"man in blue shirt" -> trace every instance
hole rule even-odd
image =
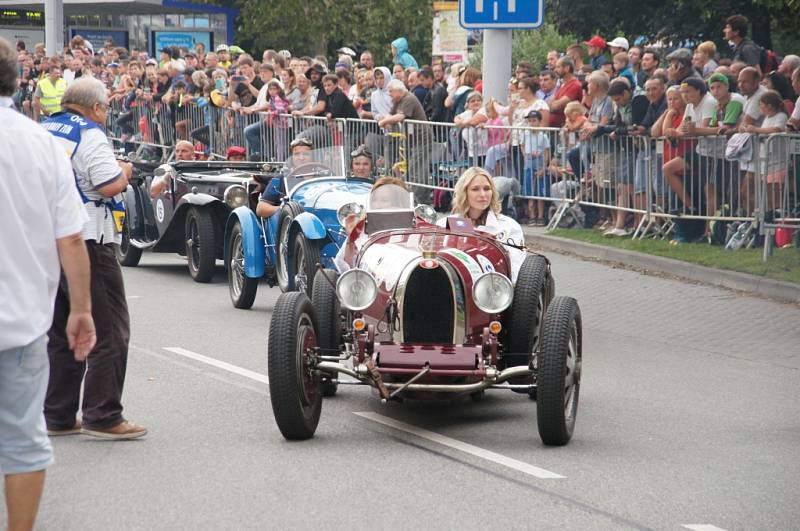
[[[286,195],[285,182],[286,173],[284,175],[272,179],[262,194],[256,209],[256,214],[260,217],[266,218],[271,216],[279,210],[282,198]],[[312,152],[313,150],[313,144],[311,140],[305,137],[301,137],[294,140],[290,145],[291,157],[291,167],[296,168],[309,163],[313,162]]]

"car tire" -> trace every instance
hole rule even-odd
[[[278,286],[282,292],[294,291],[296,289],[294,285],[294,274],[291,268],[291,264],[289,248],[294,243],[289,240],[289,235],[292,222],[296,216],[303,212],[303,207],[296,202],[290,201],[283,205],[280,212],[278,222],[278,231],[275,242],[276,258],[275,270],[277,279]]]
[[[290,271],[294,272],[294,286],[297,291],[300,291],[311,297],[313,292],[314,279],[317,271],[316,264],[320,262],[320,249],[318,243],[312,240],[308,240],[301,230],[295,236],[293,254],[289,263],[291,264]]]
[[[244,267],[244,260],[243,237],[242,228],[240,223],[235,223],[231,232],[229,240],[226,267],[230,297],[234,307],[240,309],[250,309],[254,302],[257,292],[259,279],[246,277]]]
[[[273,413],[279,429],[284,437],[289,440],[304,440],[313,437],[320,418],[322,402],[320,379],[306,352],[317,347],[316,328],[317,319],[312,302],[304,293],[296,292],[280,294],[274,308],[268,338],[268,376],[270,384],[270,397]]]
[[[528,255],[521,266],[514,289],[513,299],[510,310],[506,338],[506,352],[504,358],[506,368],[513,366],[529,364],[538,339],[539,330],[547,301],[548,273],[548,265],[546,259],[539,255]]]
[[[341,312],[339,300],[334,287],[339,274],[331,268],[316,272],[313,284],[311,299],[317,315],[317,341],[322,355],[339,355],[341,351]],[[331,397],[335,395],[338,389],[337,374],[322,373],[321,385],[323,397]]]
[[[573,435],[577,411],[580,386],[582,359],[582,319],[580,309],[576,300],[569,297],[556,297],[546,312],[542,329],[541,348],[537,356],[537,421],[539,434],[544,444],[551,446],[561,446],[567,444]]]
[[[128,267],[134,267],[138,265],[142,255],[142,249],[133,246],[130,242],[130,228],[128,224],[127,215],[123,223],[123,229],[121,235],[121,243],[115,247],[116,256],[120,265]]]
[[[206,208],[191,207],[187,213],[185,226],[186,252],[190,274],[194,281],[202,283],[210,282],[213,277],[215,269],[217,252],[217,225],[211,210]]]

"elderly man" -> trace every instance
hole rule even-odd
[[[185,140],[181,140],[176,143],[175,150],[175,161],[189,161],[194,160],[195,154],[193,145],[189,142]],[[150,193],[151,197],[154,198],[158,196],[168,185],[171,179],[171,174],[167,173],[159,177],[154,177],[151,182]]]
[[[800,56],[790,54],[785,56],[782,60],[778,67],[777,71],[782,75],[788,79],[790,79],[793,72],[798,68],[800,68]]]
[[[4,193],[0,195],[0,223],[3,233],[0,243],[0,290],[4,297],[0,311],[0,473],[4,475],[8,530],[33,530],[45,479],[45,470],[53,461],[52,447],[47,435],[42,409],[48,382],[47,331],[52,320],[54,300],[59,279],[59,261],[69,285],[70,308],[66,329],[67,338],[77,360],[82,361],[94,346],[95,331],[91,313],[89,258],[80,232],[87,218],[77,190],[69,160],[56,140],[39,126],[11,108],[11,95],[16,88],[17,76],[16,54],[10,43],[0,37],[0,144],[0,168]]]
[[[692,65],[693,61],[693,52],[685,48],[680,48],[667,55],[666,58],[669,64],[668,71],[668,86],[677,85],[681,85],[686,79],[691,78],[703,79],[701,74],[695,70]]]
[[[429,155],[431,147],[431,131],[429,126],[415,124],[412,135],[407,138],[408,154],[408,168],[405,180],[422,184],[429,185]],[[380,127],[388,129],[407,120],[426,121],[426,114],[419,100],[411,93],[407,89],[401,81],[392,79],[386,87],[394,104],[389,115],[382,118],[379,122]],[[415,196],[418,203],[427,203],[430,196],[430,189],[415,187]]]
[[[63,112],[57,113],[44,123],[45,128],[53,134],[71,157],[75,178],[89,221],[84,225],[82,233],[91,263],[92,314],[97,330],[97,344],[89,354],[86,363],[76,361],[67,330],[70,307],[68,285],[63,279],[57,294],[54,320],[49,333],[50,380],[44,409],[48,430],[51,435],[66,435],[80,433],[107,439],[128,439],[140,437],[147,433],[147,429],[124,419],[121,399],[125,376],[130,332],[129,319],[122,276],[113,245],[120,244],[124,206],[116,199],[127,187],[132,168],[129,163],[117,162],[101,125],[106,122],[108,107],[105,86],[98,80],[88,77],[77,80],[67,89],[62,100]],[[83,382],[82,423],[76,420]]]
[[[764,117],[759,106],[762,95],[769,90],[761,84],[761,74],[757,68],[749,66],[742,69],[738,75],[738,87],[740,92],[745,98],[743,117],[740,123],[739,132],[748,132],[750,126],[760,127]],[[753,212],[755,201],[754,179],[758,161],[741,162],[740,168],[745,174],[740,189],[741,204],[745,209],[745,214],[748,215]]]

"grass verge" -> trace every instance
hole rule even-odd
[[[548,234],[553,236],[571,239],[599,245],[633,251],[680,260],[709,267],[740,272],[800,284],[800,249],[793,247],[775,250],[773,256],[766,262],[762,261],[762,248],[733,250],[727,250],[720,246],[714,246],[704,243],[691,243],[674,246],[663,240],[633,240],[629,238],[604,237],[600,231],[589,229],[557,229]]]

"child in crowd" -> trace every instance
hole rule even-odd
[[[290,103],[286,97],[282,83],[277,79],[269,80],[268,89],[269,107],[267,120],[268,131],[273,134],[276,159],[280,161],[284,160],[287,147],[288,121],[285,115],[289,113]]]
[[[613,66],[617,77],[621,77],[627,79],[630,85],[630,87],[635,89],[637,86],[636,80],[633,72],[629,64],[629,58],[626,52],[619,52],[613,56]]]
[[[759,111],[765,117],[760,127],[752,125],[745,126],[746,132],[763,135],[760,147],[760,155],[762,163],[766,165],[764,173],[766,175],[768,210],[772,210],[781,207],[782,187],[787,175],[788,163],[787,138],[777,138],[769,139],[768,135],[785,132],[788,119],[783,99],[777,91],[769,90],[762,95],[759,104]]]
[[[525,162],[524,180],[522,184],[523,195],[528,196],[548,197],[550,193],[550,183],[548,166],[550,162],[550,141],[546,132],[537,129],[542,127],[542,114],[538,111],[530,111],[526,116],[528,126],[535,129],[528,129],[523,133],[522,146]],[[530,226],[545,226],[545,201],[541,199],[529,199],[527,207]]]
[[[487,149],[488,137],[488,132],[483,128],[479,126],[485,123],[488,119],[486,111],[483,107],[483,99],[481,93],[474,91],[467,96],[466,107],[465,111],[458,115],[454,119],[454,123],[457,127],[462,129],[461,135],[463,140],[466,145],[469,159],[472,166],[483,166]]]

